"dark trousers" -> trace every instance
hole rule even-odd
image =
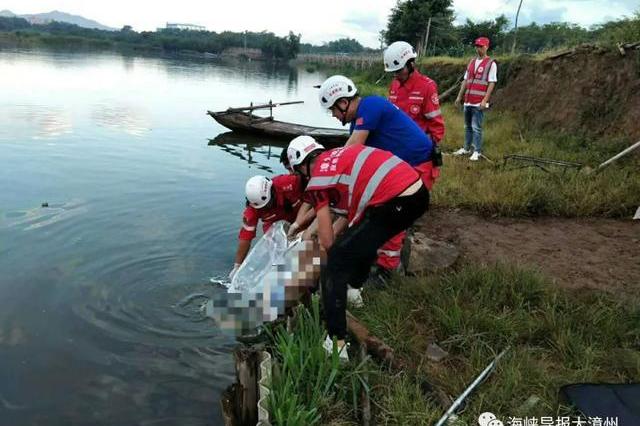
[[[377,250],[392,237],[411,226],[428,209],[429,201],[429,191],[423,187],[413,195],[402,197],[397,197],[380,206],[370,207],[365,211],[362,220],[355,225],[349,228],[340,236],[336,240],[328,252],[327,263],[321,274],[322,299],[329,335],[338,339],[344,339],[346,335],[346,311],[347,285],[358,288],[367,280],[371,265],[377,256]]]

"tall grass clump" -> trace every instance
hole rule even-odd
[[[357,399],[361,390],[368,391],[368,385],[365,379],[366,360],[356,363],[341,363],[336,351],[329,357],[322,344],[326,337],[326,332],[320,320],[319,298],[314,297],[309,308],[301,306],[296,309],[295,324],[291,333],[281,325],[269,332],[275,363],[271,392],[269,396],[269,406],[273,424],[290,426],[324,424],[333,419],[333,424],[351,424],[356,417]]]

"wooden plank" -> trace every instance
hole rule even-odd
[[[252,111],[258,109],[266,109],[281,106],[297,104],[301,104],[305,101],[289,101],[291,102],[269,103],[256,105],[252,105],[244,107],[228,108],[224,111],[219,112],[230,113],[235,112]]]
[[[258,377],[257,373],[260,360],[260,352],[250,347],[239,347],[234,350],[234,358],[238,385],[237,390],[239,398],[239,406],[236,411],[238,421],[243,425],[255,425],[258,420],[258,410],[257,405],[259,397],[258,394]]]
[[[220,399],[223,422],[224,426],[236,426],[238,425],[235,414],[236,388],[237,385],[233,384],[228,387],[225,390],[222,394]]]

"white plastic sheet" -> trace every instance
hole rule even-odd
[[[284,221],[279,221],[272,225],[268,231],[255,245],[246,258],[233,278],[229,286],[229,291],[237,292],[258,291],[262,289],[264,285],[264,280],[267,273],[273,269],[273,266],[282,265],[286,263],[287,254],[299,241],[288,242],[286,229],[287,231],[289,225]]]

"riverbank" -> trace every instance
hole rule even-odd
[[[501,76],[492,109],[485,115],[483,152],[487,159],[473,164],[465,157],[446,156],[441,178],[434,187],[433,202],[442,207],[469,209],[482,215],[580,217],[631,217],[640,204],[640,154],[631,154],[596,175],[588,172],[635,142],[640,135],[638,128],[630,124],[633,111],[640,115],[640,100],[630,97],[640,86],[640,67],[634,75],[635,59],[627,57],[614,57],[609,50],[596,54],[585,48],[557,59],[551,54],[528,57],[500,57]],[[606,121],[590,118],[589,111],[576,109],[570,105],[582,105],[586,107],[596,101],[589,94],[594,90],[580,79],[565,84],[566,88],[551,96],[547,85],[555,70],[563,75],[558,80],[567,81],[567,75],[587,67],[590,75],[602,71],[608,60],[620,67],[614,72],[618,85],[607,82],[610,90],[601,115],[611,117]],[[377,69],[357,70],[351,66],[323,68],[328,73],[341,73],[352,78],[363,95],[386,95],[392,75],[382,72],[382,63]],[[419,67],[437,82],[441,93],[454,86],[464,70],[466,60],[459,58],[431,58],[420,61]],[[456,90],[442,105],[447,131],[441,145],[445,153],[452,153],[463,145],[464,138],[463,112],[452,105]],[[541,77],[543,84],[526,89],[521,87],[522,74],[528,74],[527,62],[548,70]],[[504,159],[510,154],[580,164],[579,168],[552,166]],[[512,105],[545,103],[537,113],[528,106],[522,106],[522,111]],[[546,100],[534,99],[538,90]],[[520,87],[520,98],[512,86]]]
[[[582,110],[568,112],[564,102],[592,103],[588,88],[580,97],[570,84],[553,96],[569,98],[558,102],[558,113],[567,125],[553,130],[552,108],[542,111],[545,125],[526,108],[518,113],[510,104],[522,67],[521,59],[513,59],[505,69],[510,77],[501,83],[495,107],[485,116],[485,161],[474,163],[465,158],[446,155],[441,177],[433,189],[433,207],[415,227],[429,237],[456,246],[461,254],[455,265],[434,275],[397,277],[385,289],[364,288],[364,308],[351,310],[372,332],[392,348],[403,370],[389,370],[372,361],[351,361],[346,370],[364,381],[369,399],[364,405],[339,386],[320,403],[304,408],[317,416],[316,424],[364,424],[362,417],[370,416],[371,424],[433,425],[449,407],[442,400],[453,401],[503,349],[510,348],[491,377],[468,399],[456,425],[476,425],[479,414],[490,411],[506,423],[509,418],[553,418],[580,415],[558,396],[561,386],[581,382],[627,383],[637,381],[640,376],[640,300],[638,294],[640,227],[630,219],[640,204],[640,155],[629,156],[599,173],[590,173],[599,164],[633,143],[625,112],[608,100],[602,104],[612,123],[592,125],[595,129],[573,130],[589,120]],[[362,94],[386,95],[390,76],[373,69],[329,68],[325,70],[353,77]],[[447,102],[442,108],[448,130],[441,146],[450,154],[463,144],[462,112]],[[441,92],[449,87],[464,68],[465,60],[439,59],[420,63],[431,76],[442,75]],[[515,162],[504,158],[513,154],[579,164],[576,168],[529,162]],[[611,97],[632,110],[636,105],[623,92],[637,83],[623,81]],[[574,65],[546,62],[549,58],[530,59],[565,74]],[[447,352],[443,360],[434,361],[427,348],[435,343]],[[569,60],[578,64],[591,63],[593,72],[601,63],[583,55]],[[620,132],[608,132],[617,120],[621,121]],[[539,89],[546,96],[551,83]]]
[[[281,420],[278,424],[328,424],[352,425],[363,424],[362,417],[368,417],[371,424],[433,425],[443,414],[448,406],[501,351],[510,348],[490,378],[468,399],[456,425],[474,425],[480,413],[490,411],[506,423],[507,418],[579,416],[558,397],[561,386],[582,382],[633,382],[640,376],[640,312],[636,299],[624,299],[610,292],[560,289],[548,275],[527,267],[499,263],[479,264],[466,261],[439,275],[397,278],[384,289],[364,288],[365,307],[351,310],[374,334],[393,348],[396,363],[404,366],[403,370],[390,370],[369,359],[360,361],[357,348],[351,348],[351,363],[344,365],[321,356],[322,327],[317,314],[304,314],[303,327],[295,326],[290,334],[281,329],[275,340],[278,377],[270,396],[272,415]],[[429,354],[429,347],[435,343],[447,352],[443,360],[435,361]]]

